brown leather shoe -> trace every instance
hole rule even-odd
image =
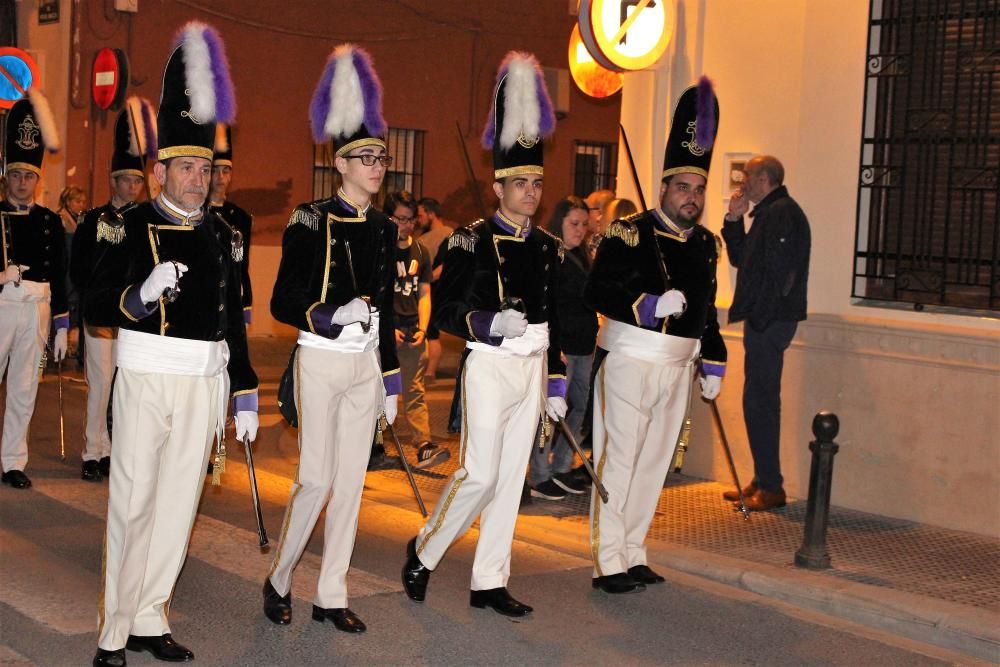
[[[746,500],[746,509],[749,511],[766,511],[772,509],[783,507],[786,505],[786,495],[783,489],[776,492],[770,492],[759,488],[753,495]]]
[[[743,497],[747,500],[757,492],[758,488],[756,482],[752,482],[743,488]],[[739,493],[735,490],[724,491],[723,496],[724,500],[728,501],[737,502],[739,501]]]

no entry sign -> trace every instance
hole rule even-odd
[[[102,48],[97,53],[94,60],[92,79],[92,93],[94,101],[100,109],[105,110],[112,106],[119,106],[126,96],[128,80],[128,63],[126,55],[120,49]]]

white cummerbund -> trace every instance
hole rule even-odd
[[[219,375],[225,370],[229,360],[229,349],[226,341],[205,341],[156,335],[119,328],[116,349],[116,366],[129,370],[179,375],[188,375],[208,377]]]
[[[14,282],[10,282],[4,285],[1,293],[0,291],[0,300],[19,302],[46,302],[50,301],[50,287],[49,283],[22,280],[19,286],[15,286]]]
[[[697,359],[700,351],[700,340],[669,335],[652,331],[611,319],[605,318],[598,335],[597,345],[610,352],[620,353],[630,357],[655,363],[665,366],[683,367],[688,365]]]
[[[549,328],[547,322],[533,324],[528,324],[524,335],[516,338],[504,338],[500,346],[495,346],[478,342],[467,342],[466,346],[470,349],[483,351],[496,354],[526,357],[534,356],[543,353],[549,346]]]
[[[372,351],[377,349],[379,344],[379,313],[376,309],[371,314],[371,328],[367,333],[363,331],[360,323],[354,323],[344,326],[339,336],[335,339],[326,338],[300,329],[298,336],[298,344],[308,347],[346,353],[356,353]]]

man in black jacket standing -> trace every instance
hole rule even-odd
[[[745,375],[743,398],[744,417],[755,468],[755,478],[744,491],[749,511],[762,511],[786,505],[786,499],[780,467],[780,387],[784,352],[794,336],[798,321],[805,320],[810,246],[810,230],[806,216],[784,186],[784,168],[776,158],[764,155],[755,157],[746,164],[744,190],[731,198],[722,233],[731,263],[738,271],[734,298],[729,314],[729,322],[744,321]],[[749,213],[752,223],[748,232],[743,221],[750,201],[756,205]],[[737,491],[724,493],[726,500],[738,501]]]

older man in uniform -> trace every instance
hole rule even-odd
[[[291,623],[291,577],[325,506],[324,552],[311,616],[315,622],[331,621],[341,632],[364,633],[365,623],[348,608],[346,580],[355,541],[362,491],[372,441],[380,414],[393,423],[402,386],[396,348],[393,302],[396,226],[370,201],[378,192],[393,157],[387,155],[384,137],[387,128],[381,113],[381,88],[368,53],[352,45],[341,45],[330,56],[313,97],[310,113],[315,143],[335,142],[335,166],[343,182],[334,197],[301,205],[294,210],[283,236],[281,259],[271,301],[272,316],[299,329],[294,371],[295,402],[299,417],[300,458],[276,554],[263,590],[265,616],[278,625]]]
[[[715,304],[718,239],[699,224],[718,116],[718,106],[707,78],[696,87],[688,88],[678,101],[667,145],[658,207],[612,223],[600,247],[585,290],[585,303],[604,316],[595,361],[593,444],[597,473],[610,495],[606,505],[593,493],[590,516],[591,543],[594,566],[593,587],[614,594],[632,592],[665,580],[647,565],[644,543],[689,405],[692,381],[700,366],[702,395],[711,401],[718,395],[726,360],[726,348],[719,331]]]
[[[253,216],[227,198],[232,179],[233,167],[233,148],[231,126],[219,124],[213,158],[211,187],[209,198],[209,210],[229,226],[241,243],[237,253],[241,271],[242,299],[245,323],[249,325],[251,321],[253,296],[249,268],[251,238],[253,222]]]
[[[565,367],[559,356],[557,319],[554,306],[556,277],[562,258],[561,241],[531,222],[542,197],[543,137],[554,129],[554,116],[537,59],[528,53],[511,52],[500,68],[483,145],[493,149],[495,193],[499,200],[499,210],[487,220],[480,220],[455,232],[449,239],[440,282],[440,297],[433,305],[433,318],[442,329],[465,339],[469,352],[462,374],[462,426],[460,462],[428,521],[408,544],[402,579],[408,597],[423,602],[429,577],[450,546],[480,516],[480,532],[472,573],[470,605],[514,617],[528,615],[533,609],[513,598],[507,589],[513,534],[531,445],[542,410],[552,419],[563,419],[567,410]]]
[[[147,100],[132,96],[116,120],[110,177],[111,197],[109,203],[86,212],[74,235],[70,263],[70,275],[72,282],[81,293],[85,294],[96,260],[98,221],[104,220],[103,229],[110,229],[108,224],[131,208],[141,195],[145,179],[145,168],[148,149],[155,151],[155,113]],[[90,324],[84,307],[85,374],[88,388],[85,424],[85,440],[81,478],[88,481],[100,481],[109,475],[111,444],[107,414],[114,368],[114,348],[117,332],[114,327],[101,327]]]
[[[227,405],[232,398],[237,439],[253,441],[257,431],[257,378],[250,364],[242,312],[238,265],[229,228],[203,209],[208,193],[216,121],[232,121],[233,94],[221,39],[211,27],[193,21],[183,28],[166,66],[157,121],[159,145],[153,173],[161,189],[155,200],[138,205],[118,219],[98,220],[99,258],[87,293],[86,308],[92,324],[118,327],[113,415],[113,440],[104,575],[96,665],[125,665],[124,649],[148,652],[161,661],[190,661],[194,654],[172,638],[167,616],[173,590],[185,557],[213,439],[218,439],[217,462],[223,459],[222,441]]]
[[[69,322],[65,276],[66,253],[63,227],[57,214],[35,202],[35,192],[39,181],[45,150],[58,150],[59,144],[52,115],[44,96],[32,88],[28,96],[15,103],[8,114],[4,139],[7,188],[6,198],[0,202],[0,241],[3,251],[3,270],[0,274],[0,375],[6,369],[6,400],[0,459],[3,483],[18,489],[28,489],[32,483],[24,472],[28,459],[28,428],[34,409],[39,379],[39,367],[48,338],[50,322],[56,330],[53,348],[55,361],[61,362],[66,353]]]

